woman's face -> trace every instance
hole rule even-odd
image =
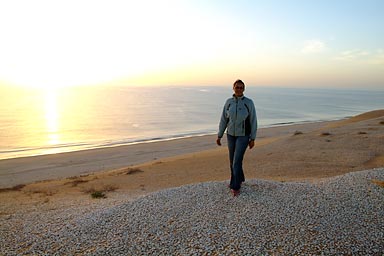
[[[240,97],[243,96],[244,89],[244,85],[240,84],[235,84],[233,87],[234,92],[236,97]]]

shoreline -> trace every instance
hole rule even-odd
[[[9,156],[0,157],[0,161],[5,160],[33,157],[62,154],[65,153],[73,153],[83,151],[118,147],[152,143],[192,138],[197,137],[212,136],[217,134],[217,132],[192,132],[192,133],[173,135],[163,136],[165,137],[141,138],[126,142],[122,141],[99,143],[91,144],[88,146],[80,146],[86,144],[85,142],[74,143],[70,145],[65,144],[61,146],[57,147],[53,146],[45,146],[34,148],[18,149],[8,150],[10,151],[3,150],[0,154],[7,155],[11,155]],[[346,116],[340,118],[325,120],[304,121],[290,122],[276,123],[259,127],[259,130],[280,127],[298,125],[302,125],[316,123],[321,123],[339,121],[344,120],[352,116]],[[16,154],[22,152],[34,152],[39,150],[43,150],[47,151],[44,153]],[[13,155],[7,152],[17,153]],[[65,148],[73,148],[71,149],[65,150]]]

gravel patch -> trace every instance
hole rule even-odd
[[[210,182],[184,186],[161,191],[130,201],[115,201],[101,200],[99,205],[90,207],[75,207],[45,212],[36,210],[26,213],[17,213],[10,216],[0,216],[1,255],[153,255],[384,255],[384,188],[372,182],[372,180],[384,180],[384,167],[340,176],[315,183],[279,182],[260,180],[249,180],[244,183],[239,197],[232,197],[225,182]]]

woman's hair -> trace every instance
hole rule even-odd
[[[239,79],[235,81],[233,85],[234,86],[237,84],[242,85],[245,89],[245,85],[243,81]]]

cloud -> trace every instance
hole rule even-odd
[[[370,51],[359,49],[351,49],[353,50],[342,51],[339,55],[335,57],[335,60],[347,62],[363,62],[371,64],[382,65],[384,65],[384,50],[382,49],[378,49],[375,51]]]
[[[358,49],[352,49],[354,50],[349,50],[341,52],[336,58],[337,60],[341,60],[348,61],[360,59],[365,58],[365,57],[370,55],[371,54],[367,51]]]
[[[324,42],[316,39],[312,39],[314,40],[308,40],[304,42],[304,45],[302,49],[301,48],[301,52],[307,54],[314,53],[318,53],[324,51],[326,48],[326,46]]]

